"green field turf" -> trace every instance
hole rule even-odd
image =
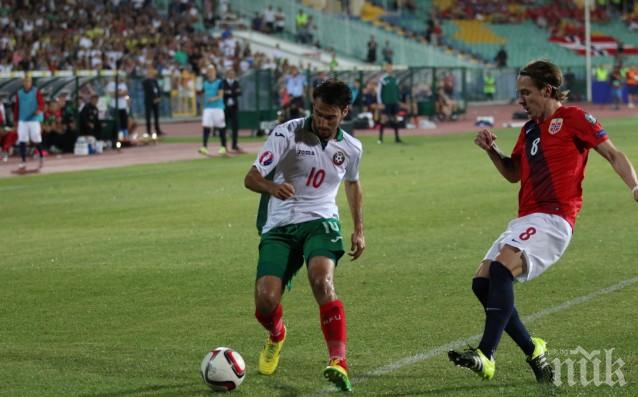
[[[82,396],[86,397],[211,396],[199,376],[200,359],[214,346],[230,346],[241,352],[247,363],[247,379],[233,395],[257,397],[324,395],[326,384],[320,375],[327,358],[317,310],[302,270],[282,302],[289,333],[277,374],[267,378],[256,373],[257,357],[266,334],[254,319],[253,288],[258,239],[254,225],[258,196],[243,187],[243,178],[253,160],[253,154],[224,159],[208,159],[93,171],[0,179],[3,246],[0,262],[0,396]],[[504,336],[497,355],[496,379],[485,383],[469,371],[453,367],[439,347],[483,332],[483,313],[470,289],[471,277],[484,252],[516,214],[517,187],[501,178],[484,153],[473,144],[473,133],[441,137],[405,137],[406,145],[376,144],[374,137],[363,137],[365,152],[360,174],[364,190],[367,249],[360,261],[340,263],[335,284],[347,311],[349,339],[348,349],[355,396],[549,396],[537,387],[522,354],[509,338]],[[571,245],[561,261],[536,281],[516,286],[516,304],[523,317],[637,277],[638,205],[605,160],[592,151],[584,187],[584,204]],[[626,386],[564,385],[550,395],[568,396],[638,396],[638,347],[636,310],[638,282],[544,315],[528,324],[531,332],[546,339],[555,356],[577,361],[583,356],[570,356],[569,350],[580,346],[589,352],[614,348],[613,360],[622,359]],[[634,118],[603,121],[613,140],[638,165],[638,121]],[[517,132],[499,129],[500,146],[509,153]],[[353,229],[343,192],[339,196],[346,235]],[[601,371],[604,382],[605,359],[602,355]],[[402,360],[421,354],[409,364]]]

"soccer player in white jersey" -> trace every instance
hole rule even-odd
[[[255,290],[256,318],[269,333],[266,343],[259,357],[259,372],[268,376],[275,372],[286,335],[281,300],[284,289],[305,261],[309,280],[320,314],[321,326],[329,354],[328,366],[323,370],[323,376],[343,391],[351,391],[346,358],[346,321],[343,305],[336,295],[333,279],[336,266],[344,251],[336,197],[341,181],[345,179],[345,191],[353,220],[354,230],[351,236],[351,260],[358,259],[365,249],[362,208],[362,191],[359,181],[359,165],[362,154],[362,144],[338,127],[348,112],[351,99],[351,91],[345,83],[332,79],[321,83],[313,92],[313,111],[311,117],[294,119],[276,127],[258,154],[257,158],[245,179],[245,187],[262,195],[256,224],[261,235]]]

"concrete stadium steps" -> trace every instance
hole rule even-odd
[[[233,36],[249,42],[252,50],[262,52],[272,58],[277,51],[287,57],[292,65],[305,65],[309,64],[313,69],[324,70],[328,70],[332,55],[327,51],[320,50],[314,47],[299,44],[283,40],[271,35],[264,34],[254,31],[235,31]],[[341,56],[337,56],[338,70],[366,69],[369,65],[361,61]]]
[[[492,62],[498,50],[504,45],[508,54],[508,66],[523,66],[532,59],[543,57],[551,59],[560,65],[579,65],[583,61],[573,52],[548,41],[549,32],[537,27],[531,22],[526,22],[519,24],[500,24],[482,23],[484,27],[490,34],[503,39],[503,44],[494,43],[487,40],[481,42],[480,38],[484,39],[489,36],[478,36],[470,42],[458,38],[468,38],[463,34],[459,34],[459,21],[444,21],[442,25],[444,35],[453,47],[472,53],[488,62]],[[465,25],[466,21],[462,21],[460,25]]]
[[[314,32],[315,38],[325,47],[334,47],[338,53],[362,60],[366,58],[367,48],[367,42],[371,35],[375,37],[381,48],[387,39],[394,50],[394,63],[409,66],[458,67],[477,67],[479,63],[407,37],[403,37],[394,30],[388,31],[356,18],[349,18],[343,15],[335,15],[320,12],[289,0],[233,0],[232,7],[243,15],[251,17],[257,12],[262,12],[265,7],[272,5],[275,9],[281,7],[286,15],[285,28],[287,32],[295,32],[294,16],[302,9],[309,15],[313,16],[316,26]],[[379,65],[381,62],[380,47],[377,59]]]

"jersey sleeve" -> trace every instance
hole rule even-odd
[[[587,148],[593,148],[609,139],[607,133],[597,119],[589,113],[579,109],[574,115],[572,122],[574,123],[574,129],[576,137],[585,144]]]
[[[269,137],[258,153],[255,161],[252,166],[255,166],[262,176],[266,176],[273,171],[290,146],[290,133],[284,125],[278,125],[271,133]]]
[[[344,177],[345,180],[353,182],[359,180],[359,167],[362,156],[362,148],[360,143],[354,147],[356,147],[356,149],[347,165],[346,170]]]

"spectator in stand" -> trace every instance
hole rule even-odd
[[[267,9],[264,11],[263,16],[263,20],[265,24],[264,28],[264,32],[267,33],[272,33],[275,31],[276,15],[275,11],[273,9],[272,5],[268,5]]]
[[[299,9],[297,16],[295,17],[295,21],[297,40],[305,45],[307,39],[308,31],[309,16],[305,12],[303,9]]]
[[[161,99],[161,91],[157,77],[156,79],[157,71],[152,66],[147,69],[147,78],[142,82],[144,94],[145,113],[146,123],[146,131],[148,135],[151,135],[151,113],[153,114],[155,133],[159,136],[163,134],[159,124],[159,107]]]
[[[229,69],[226,73],[226,75],[222,83],[222,88],[224,91],[224,111],[226,124],[229,124],[232,131],[232,150],[238,153],[243,153],[243,150],[238,145],[238,141],[239,119],[238,115],[239,111],[239,96],[241,96],[241,88],[239,82],[236,77],[236,73],[233,69]]]
[[[508,55],[504,45],[502,46],[497,53],[494,60],[496,64],[497,67],[502,68],[507,66],[507,61]]]
[[[100,136],[100,132],[99,111],[97,107],[99,96],[96,94],[92,94],[89,102],[85,104],[80,112],[79,118],[80,130],[80,135],[86,135],[96,137],[96,138]]]
[[[377,60],[377,43],[374,35],[371,35],[369,40],[367,43],[367,55],[366,60],[368,63],[375,64]]]
[[[384,61],[384,63],[389,64],[393,64],[393,59],[394,51],[391,46],[388,40],[386,40],[384,47],[382,50],[382,54]]]
[[[62,153],[62,148],[63,139],[62,137],[64,133],[62,123],[62,115],[59,103],[57,100],[50,100],[47,104],[44,113],[44,118],[42,124],[43,141],[45,150],[47,150],[52,153]]]
[[[275,32],[279,34],[283,33],[285,28],[285,24],[286,16],[281,7],[278,7],[275,16]]]
[[[441,121],[451,121],[456,119],[454,113],[457,108],[457,103],[448,96],[445,92],[443,86],[439,86],[437,90],[436,95],[435,109],[437,118]]]
[[[255,12],[255,14],[252,20],[251,21],[251,29],[259,32],[263,31],[264,27],[264,22],[263,17],[259,12]]]
[[[454,98],[455,94],[455,87],[456,85],[454,75],[451,71],[447,71],[444,75],[443,80],[442,78],[443,87],[444,91],[448,97],[453,98]]]
[[[63,152],[68,153],[73,152],[75,142],[77,135],[76,117],[77,113],[75,106],[72,100],[71,100],[67,91],[62,91],[57,99],[61,113],[62,130],[63,132],[62,137],[60,142],[61,144],[60,148]]]
[[[8,124],[8,120],[5,112],[4,101],[0,99],[0,156],[2,157],[2,161],[7,162],[9,157],[12,153],[13,147],[17,141],[18,137],[14,129],[10,128]]]

